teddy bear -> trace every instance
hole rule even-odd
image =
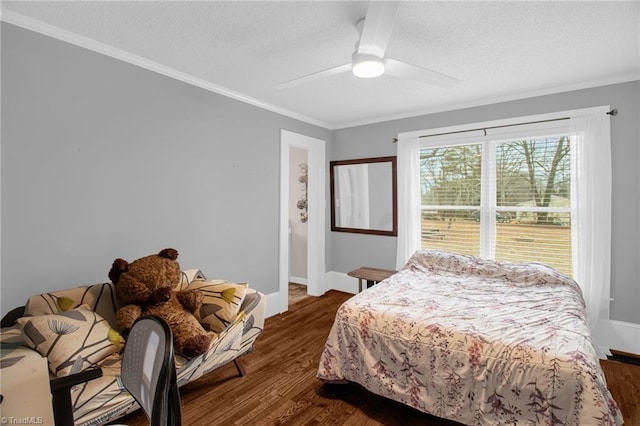
[[[164,319],[172,330],[175,348],[177,352],[189,358],[204,354],[211,344],[212,336],[207,332],[193,314],[202,306],[202,294],[196,290],[174,291],[181,280],[181,269],[177,261],[178,251],[172,248],[165,248],[155,255],[150,255],[136,260],[130,263],[120,257],[114,261],[108,275],[115,287],[116,295],[122,307],[116,312],[116,327],[123,331],[130,329],[137,318],[144,315],[153,315]]]

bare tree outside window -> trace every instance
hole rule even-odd
[[[571,165],[571,140],[568,135],[532,138],[495,142],[485,142],[454,146],[423,148],[420,156],[422,215],[422,246],[476,255],[481,252],[481,233],[492,238],[493,258],[504,261],[535,261],[549,264],[568,274],[572,274],[571,259],[570,211]],[[495,181],[489,182],[487,176],[495,176]],[[484,222],[495,215],[495,221]],[[495,195],[483,201],[495,190]],[[483,155],[489,160],[483,162]],[[488,185],[489,191],[482,185]]]

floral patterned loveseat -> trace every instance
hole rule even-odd
[[[101,425],[114,420],[138,409],[138,405],[122,384],[120,376],[121,354],[126,341],[112,326],[119,306],[112,283],[103,283],[35,295],[29,298],[25,306],[13,310],[2,319],[1,343],[3,363],[10,363],[14,360],[47,357],[54,399],[54,411],[60,411],[56,398],[56,383],[62,382],[64,406],[70,403],[73,413],[55,413],[57,421],[59,415],[73,416],[75,426]],[[243,283],[238,284],[220,280],[207,280],[199,270],[184,271],[179,289],[195,288],[204,293],[204,305],[197,317],[207,330],[215,336],[208,353],[189,359],[176,354],[176,361],[178,385],[182,386],[233,360],[241,376],[245,373],[237,361],[238,357],[252,350],[254,342],[263,330],[266,304],[266,296]],[[89,378],[74,385],[74,377],[84,377]]]

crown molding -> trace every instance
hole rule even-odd
[[[7,23],[86,49],[157,73],[171,78],[206,90],[271,112],[327,129],[332,130],[333,126],[328,123],[288,110],[205,80],[133,54],[112,46],[28,17],[8,10],[0,2],[0,20]]]
[[[417,117],[425,115],[476,107],[518,100],[627,82],[640,80],[640,76],[637,72],[615,77],[518,93],[505,96],[439,106],[413,112],[383,116],[362,120],[342,123],[336,122],[330,123],[288,110],[194,76],[143,58],[125,51],[80,35],[6,9],[0,1],[0,20],[7,23],[63,41],[113,58],[160,74],[229,98],[281,115],[329,130],[337,130]]]
[[[579,83],[538,90],[522,92],[506,96],[447,105],[443,105],[415,112],[379,117],[371,119],[358,121],[334,124],[333,130],[337,130],[391,121],[450,111],[489,105],[543,96],[556,94],[617,84],[640,80],[640,73],[631,73],[622,76]]]

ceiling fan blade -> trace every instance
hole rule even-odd
[[[301,84],[321,78],[330,76],[342,73],[351,71],[352,65],[351,63],[346,64],[334,67],[300,77],[280,84],[272,87],[274,89],[279,90]]]
[[[368,54],[383,58],[389,41],[398,9],[398,3],[392,2],[370,1],[362,30],[362,32],[358,47],[358,54]]]
[[[438,72],[423,68],[390,58],[386,58],[385,74],[391,75],[397,77],[410,79],[446,88],[452,87],[461,82],[461,80]]]

